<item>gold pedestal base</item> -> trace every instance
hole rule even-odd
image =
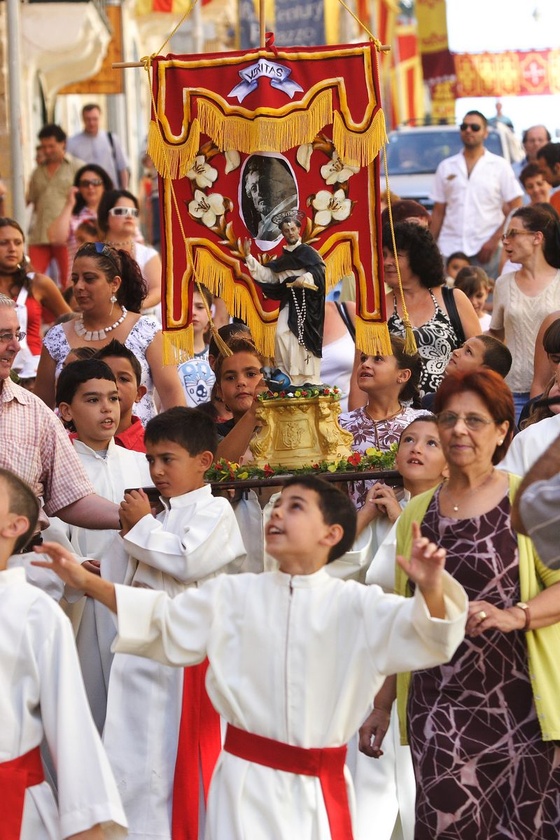
[[[261,428],[253,437],[250,446],[255,462],[260,468],[268,464],[274,467],[298,468],[315,464],[324,460],[334,463],[351,455],[352,434],[342,429],[337,422],[340,409],[339,398],[330,394],[311,396],[286,396],[263,400],[257,408],[256,416]]]

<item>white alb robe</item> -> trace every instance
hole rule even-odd
[[[126,819],[109,765],[91,716],[81,677],[71,626],[61,609],[41,590],[27,583],[23,567],[0,572],[0,749],[0,761],[9,761],[27,753],[46,739],[58,775],[58,806],[47,782],[27,788],[20,840],[60,840],[102,822],[107,839],[126,837]]]
[[[170,840],[173,782],[182,704],[183,671],[156,662],[117,653],[112,664],[105,729],[103,739],[129,821],[129,837],[147,840]],[[244,546],[232,508],[227,499],[212,497],[210,485],[164,501],[165,510],[156,516],[144,516],[127,534],[121,542],[129,557],[124,588],[144,588],[160,590],[173,596],[209,577],[213,577],[245,559]]]
[[[117,585],[118,629],[115,650],[153,658],[179,667],[209,659],[206,688],[219,714],[232,725],[261,736],[305,748],[337,747],[346,744],[362,723],[372,699],[386,675],[415,668],[426,668],[449,660],[464,636],[467,602],[464,589],[445,574],[447,620],[431,619],[419,591],[411,600],[384,594],[380,588],[332,579],[323,569],[311,575],[291,577],[280,572],[221,577],[171,599],[163,593],[139,591]],[[206,830],[206,840],[328,840],[330,833],[319,780],[267,768],[222,752],[210,788]],[[351,804],[353,783],[346,772]]]
[[[77,647],[87,694],[95,723],[101,733],[105,719],[109,679],[112,660],[111,645],[116,632],[115,623],[109,610],[93,599],[82,595],[77,601],[72,601],[72,593],[66,589],[69,605],[66,609],[74,627]],[[146,457],[143,453],[128,450],[119,446],[111,439],[105,454],[94,450],[76,438],[73,445],[98,495],[117,503],[123,501],[125,489],[153,486]],[[113,544],[119,540],[117,530],[96,530],[75,526],[66,526],[73,551],[81,557],[101,560],[101,576],[116,582],[122,582],[124,571],[107,573],[112,560],[107,555],[113,552]]]

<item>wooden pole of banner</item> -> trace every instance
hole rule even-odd
[[[259,0],[259,21],[260,43],[260,47],[263,48],[265,47],[266,38],[265,13],[265,0]]]

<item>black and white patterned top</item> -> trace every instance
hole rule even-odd
[[[420,381],[420,390],[423,395],[435,392],[443,378],[444,372],[453,351],[459,347],[461,343],[448,316],[440,307],[433,293],[429,290],[434,306],[434,313],[431,319],[419,327],[413,328],[419,353],[423,362],[423,369]],[[388,321],[388,328],[390,333],[404,338],[405,328],[401,318],[398,314],[396,298],[394,298],[394,310]]]

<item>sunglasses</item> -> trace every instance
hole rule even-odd
[[[110,216],[117,217],[128,217],[137,218],[139,214],[139,210],[134,207],[128,207],[119,206],[111,208],[108,212]]]
[[[103,184],[102,179],[83,179],[78,182],[78,186],[81,188],[93,187],[102,186]]]
[[[463,132],[470,128],[475,133],[481,131],[483,127],[479,124],[465,123],[465,122],[460,125],[460,130]]]
[[[516,229],[511,229],[507,231],[502,235],[502,241],[513,239],[520,235],[533,234],[537,233],[537,231]]]

